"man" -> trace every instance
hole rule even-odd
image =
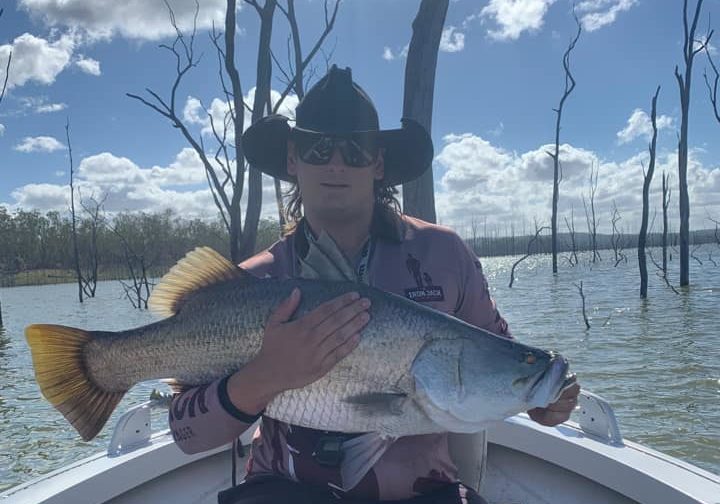
[[[240,265],[259,277],[349,279],[402,295],[505,337],[512,337],[492,300],[479,262],[457,235],[450,230],[399,214],[393,186],[418,178],[430,165],[433,157],[432,140],[419,124],[406,119],[401,129],[380,131],[376,111],[368,95],[353,81],[350,70],[335,67],[309,91],[296,110],[296,126],[290,129],[286,116],[268,116],[249,128],[242,139],[247,159],[263,172],[294,184],[287,211],[292,230],[271,247]],[[342,477],[343,443],[358,436],[292,426],[263,416],[264,407],[280,392],[309,384],[320,378],[355,348],[369,319],[370,302],[353,294],[333,299],[300,318],[291,319],[303,293],[296,291],[272,313],[266,324],[262,349],[254,360],[233,375],[175,396],[169,420],[178,445],[186,452],[199,452],[234,440],[262,416],[261,426],[256,434],[247,466],[246,481],[225,495],[227,502],[247,503],[294,502],[373,502],[395,499],[414,503],[484,502],[476,493],[457,482],[457,470],[449,456],[447,434],[409,436],[393,442],[368,469],[351,482]],[[546,426],[566,421],[575,404],[580,387],[572,387],[553,406],[531,411],[532,418]],[[422,278],[432,278],[432,285],[423,285]]]

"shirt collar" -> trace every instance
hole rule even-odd
[[[372,237],[398,244],[403,241],[404,229],[402,218],[392,209],[381,206],[376,206],[374,210],[370,228],[370,233]],[[293,233],[296,245],[296,251],[303,256],[307,253],[308,247],[306,231],[308,225],[304,216],[299,222]]]

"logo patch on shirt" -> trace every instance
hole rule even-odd
[[[440,301],[444,301],[444,292],[441,286],[428,286],[426,287],[405,289],[405,296],[411,300],[419,302]]]
[[[419,302],[440,301],[444,301],[444,293],[441,286],[433,285],[432,279],[427,271],[423,272],[421,268],[421,264],[419,260],[408,252],[406,262],[406,267],[408,271],[413,277],[418,287],[405,289],[405,294],[407,298]]]

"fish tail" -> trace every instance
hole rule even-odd
[[[84,346],[93,339],[93,333],[79,329],[57,325],[36,324],[26,327],[25,334],[31,351],[36,380],[44,396],[73,426],[85,441],[89,441],[98,434],[126,392],[109,392],[96,385],[88,375],[84,361]]]

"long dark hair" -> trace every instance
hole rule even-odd
[[[303,218],[302,207],[302,197],[297,183],[292,183],[290,188],[283,195],[284,203],[284,213],[286,224],[282,233],[286,234],[294,230],[297,224]],[[376,181],[374,185],[374,194],[376,206],[383,207],[390,211],[400,214],[401,210],[400,204],[397,198],[399,191],[393,186],[382,185],[382,181]]]

